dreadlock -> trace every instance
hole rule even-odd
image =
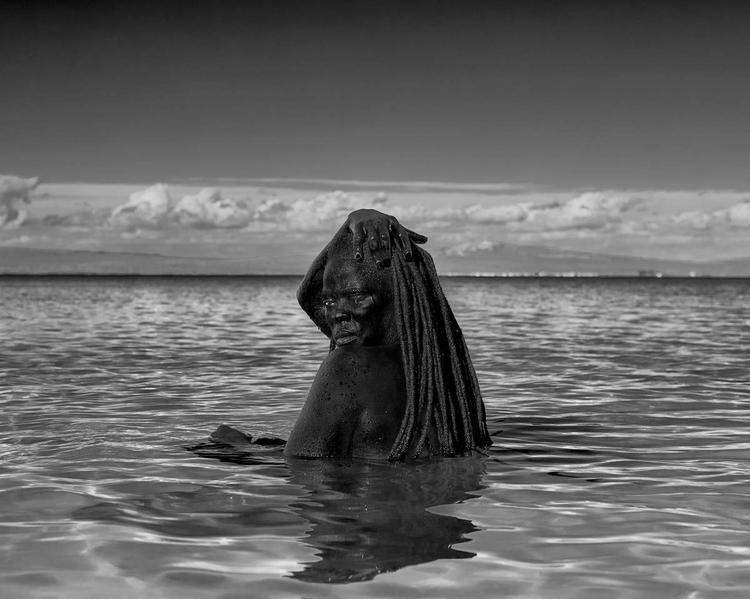
[[[431,255],[415,245],[411,260],[407,261],[399,252],[394,252],[391,261],[392,298],[406,384],[407,401],[402,422],[388,459],[394,461],[426,455],[454,456],[492,444],[485,422],[485,412],[476,375],[461,330],[445,297]],[[330,338],[330,331],[319,308],[319,298],[322,287],[322,274],[330,253],[342,249],[341,236],[349,232],[342,229],[315,260],[298,291],[299,303],[321,330]],[[332,339],[330,350],[336,347]]]
[[[392,257],[394,304],[407,390],[407,403],[402,424],[389,456],[390,461],[419,456],[425,450],[433,454],[448,456],[464,453],[474,448],[485,447],[491,444],[485,421],[485,412],[476,375],[461,330],[445,297],[431,256],[421,248],[415,247],[412,261],[407,261],[396,251]]]

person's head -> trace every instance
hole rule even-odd
[[[350,235],[339,237],[332,245],[323,273],[320,306],[332,342],[337,346],[352,344],[367,345],[386,345],[395,344],[399,342],[394,316],[392,277],[390,272],[375,267],[371,261],[355,261]]]

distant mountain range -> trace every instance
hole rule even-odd
[[[490,250],[463,255],[435,255],[435,261],[441,273],[471,274],[476,273],[502,275],[507,274],[530,275],[613,275],[617,276],[632,275],[654,275],[659,274],[677,276],[750,276],[750,258],[710,262],[669,260],[594,253],[559,249],[541,246],[502,244]]]
[[[517,275],[534,276],[573,275],[654,276],[661,274],[668,276],[750,276],[750,258],[712,262],[699,262],[664,260],[561,250],[547,247],[504,244],[488,250],[460,255],[437,252],[433,253],[439,273],[447,275]],[[0,274],[177,275],[208,275],[303,274],[310,263],[298,257],[276,257],[268,254],[230,258],[181,257],[150,253],[60,250],[8,247],[1,247],[0,252]]]

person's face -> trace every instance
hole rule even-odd
[[[398,339],[393,312],[391,287],[389,273],[384,272],[382,276],[373,276],[362,263],[358,263],[351,259],[335,256],[328,263],[324,271],[323,288],[323,305],[326,321],[331,331],[331,337],[337,346],[352,344],[369,345],[387,345],[397,343]]]

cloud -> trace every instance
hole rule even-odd
[[[246,228],[252,230],[271,231],[275,230],[292,231],[326,230],[341,223],[351,211],[360,208],[382,208],[387,200],[383,194],[372,197],[339,191],[321,194],[308,198],[286,201],[277,198],[263,199],[252,209],[246,201],[224,197],[219,189],[205,188],[194,194],[186,194],[176,203],[167,185],[157,184],[131,194],[128,202],[113,209],[108,219],[109,226],[131,230],[141,228],[154,229],[177,228]],[[64,224],[74,224],[86,221],[85,215],[78,214],[74,221],[68,217]]]
[[[593,229],[609,229],[621,223],[633,213],[643,208],[644,203],[642,199],[621,193],[597,191],[584,193],[566,200],[543,204],[535,204],[529,203],[498,207],[503,209],[480,210],[470,213],[470,218],[478,222],[496,222],[510,225],[514,230],[537,231],[551,231]]]
[[[501,242],[494,242],[487,240],[483,240],[478,242],[468,241],[453,245],[445,249],[443,253],[449,256],[458,256],[460,257],[473,254],[488,253],[503,245]]]
[[[423,183],[416,190],[394,190],[392,198],[365,184],[331,192],[289,187],[205,187],[159,184],[138,190],[131,186],[70,186],[45,184],[44,202],[35,200],[31,217],[22,223],[24,227],[47,225],[49,234],[71,243],[76,229],[86,230],[99,246],[109,247],[116,242],[141,244],[146,237],[155,248],[160,244],[168,251],[191,251],[202,246],[219,253],[218,247],[239,248],[260,243],[265,248],[278,245],[290,252],[306,252],[342,225],[348,213],[359,208],[374,208],[395,216],[410,228],[430,236],[429,249],[450,256],[480,255],[495,250],[503,244],[543,245],[570,249],[634,254],[675,255],[689,247],[695,256],[719,254],[729,247],[733,255],[750,255],[750,245],[746,233],[750,226],[750,200],[746,191],[720,191],[604,190],[565,193],[530,189],[524,195],[482,188],[480,193],[444,192],[437,196]],[[18,181],[6,177],[1,179],[4,189],[19,189]],[[55,226],[72,229],[54,231]]]
[[[131,230],[140,228],[155,229],[188,227],[199,228],[240,228],[246,226],[252,219],[253,215],[245,202],[223,197],[220,190],[213,188],[205,188],[194,194],[184,195],[179,201],[175,202],[167,185],[157,184],[131,194],[127,202],[114,208],[106,221],[113,227]],[[86,220],[79,215],[78,222]]]
[[[158,228],[166,224],[170,212],[173,206],[173,202],[167,185],[157,184],[142,190],[132,193],[126,203],[116,207],[112,212],[109,221],[113,226],[130,228],[147,227]]]
[[[221,191],[213,188],[204,188],[195,195],[185,195],[174,208],[171,214],[172,220],[184,225],[209,228],[239,228],[247,226],[253,217],[245,202],[222,197]]]
[[[705,232],[721,231],[729,229],[743,229],[750,228],[750,199],[745,199],[726,208],[712,211],[690,211],[681,213],[672,217],[671,222],[680,227]]]
[[[605,229],[621,222],[634,211],[642,207],[643,201],[639,198],[623,194],[614,194],[603,192],[588,192],[575,197],[563,203],[550,206],[532,212],[530,220],[536,224],[541,224],[541,228],[548,230],[555,229]]]
[[[253,214],[253,221],[273,226],[279,229],[305,231],[329,228],[333,225],[340,225],[349,213],[360,208],[379,208],[384,210],[387,199],[384,194],[379,194],[373,197],[369,197],[362,194],[339,191],[335,191],[308,198],[287,202],[277,199],[263,200]]]
[[[0,228],[4,228],[9,229],[16,228],[23,224],[27,218],[28,212],[23,204],[30,204],[30,193],[39,185],[40,179],[36,177],[26,179],[13,175],[0,175]]]
[[[522,203],[503,206],[484,207],[480,205],[474,205],[464,210],[464,217],[469,221],[482,224],[502,224],[522,222],[528,220],[530,213],[533,208],[529,203]]]
[[[227,198],[220,189],[212,187],[196,190],[186,189],[179,201],[167,185],[158,184],[131,193],[128,201],[111,209],[89,207],[74,213],[45,215],[41,220],[48,225],[108,227],[124,230],[149,229],[245,229],[251,232],[293,232],[324,231],[340,226],[350,211],[360,208],[376,208],[393,215],[412,228],[430,230],[446,235],[455,230],[463,230],[472,236],[475,228],[490,228],[498,234],[522,235],[528,238],[567,235],[589,236],[601,233],[625,233],[634,235],[662,228],[699,231],[718,226],[747,227],[750,220],[748,203],[742,200],[728,208],[709,210],[693,210],[675,214],[658,213],[657,206],[700,204],[702,192],[619,191],[615,190],[591,191],[549,201],[549,194],[527,194],[512,204],[514,196],[482,196],[482,202],[470,205],[432,206],[430,195],[419,195],[417,201],[401,194],[392,202],[383,192],[367,191],[346,192],[341,190],[315,194],[301,190],[286,190],[282,192],[259,188],[251,191],[238,191],[244,199]],[[738,192],[717,192],[724,202],[738,199]],[[712,197],[703,203],[712,203]]]
[[[623,193],[609,192],[586,192],[563,201],[547,202],[528,201],[512,204],[489,206],[477,204],[465,208],[430,210],[414,207],[407,211],[409,217],[419,217],[445,221],[482,225],[500,225],[514,231],[555,231],[575,229],[606,229],[625,221],[629,215],[642,210],[644,206],[644,199]]]
[[[672,217],[672,221],[675,225],[700,231],[706,231],[716,224],[716,218],[714,214],[700,211],[691,211],[689,212],[684,212]]]
[[[733,205],[724,211],[723,210],[723,215],[727,222],[731,227],[742,228],[750,228],[750,200],[746,200]]]
[[[104,210],[88,209],[90,210],[76,212],[64,215],[52,214],[46,215],[41,219],[43,224],[51,226],[58,226],[84,228],[96,228],[109,226],[111,210]]]

